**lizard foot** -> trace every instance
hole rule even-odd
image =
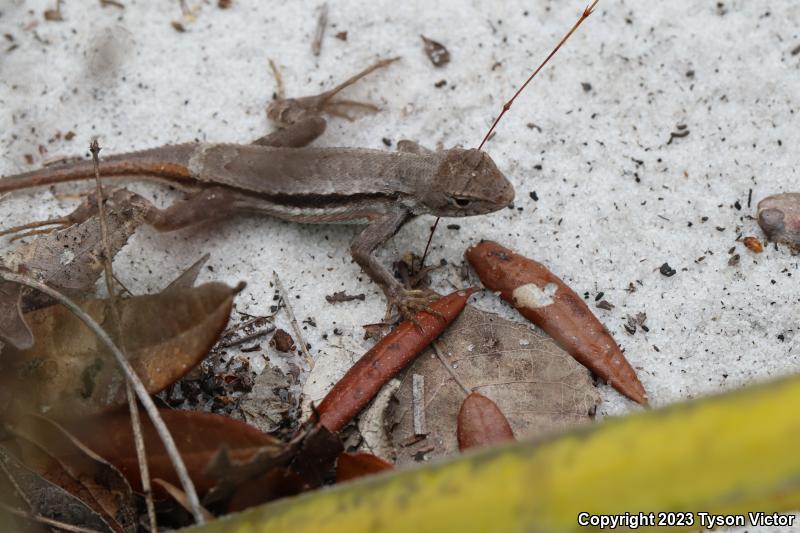
[[[50,233],[54,231],[62,230],[83,222],[87,220],[98,212],[96,198],[92,195],[87,195],[83,203],[70,213],[64,216],[41,221],[37,221],[17,226],[0,231],[0,237],[13,234],[11,241],[13,242],[20,239],[31,236]],[[53,226],[48,228],[45,226]]]
[[[42,234],[46,234],[69,227],[74,223],[68,216],[46,220],[33,222],[17,226],[0,231],[0,237],[8,235],[15,235],[11,238],[11,242],[27,237]],[[42,229],[38,229],[46,226],[53,226],[53,227]]]
[[[429,289],[406,289],[402,287],[391,290],[387,294],[387,312],[386,321],[391,320],[392,310],[396,308],[404,319],[412,322],[421,330],[421,326],[415,317],[416,313],[421,311],[426,312],[439,318],[444,320],[444,316],[439,312],[430,308],[430,304],[440,298],[438,294]]]

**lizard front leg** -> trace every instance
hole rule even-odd
[[[373,254],[376,248],[395,235],[405,222],[411,218],[411,213],[404,209],[399,208],[374,220],[359,234],[353,240],[350,248],[352,257],[367,275],[381,287],[387,300],[386,321],[390,319],[392,310],[395,306],[405,318],[413,318],[414,312],[427,309],[428,305],[437,297],[430,291],[406,289],[400,282],[396,280],[389,270],[381,264]]]

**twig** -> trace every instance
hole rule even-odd
[[[452,367],[449,362],[445,358],[442,352],[445,351],[442,345],[441,341],[436,340],[432,344],[433,348],[436,355],[447,371],[450,375],[468,397],[471,392],[461,380],[457,375]]]
[[[424,264],[435,232],[440,220],[440,217],[437,217],[431,229],[430,234],[423,253],[420,263],[420,270],[424,270]]]
[[[262,330],[257,331],[234,340],[227,341],[221,344],[216,347],[217,350],[233,347],[268,334],[272,332],[276,329],[274,325],[271,325],[266,328]]]
[[[122,369],[151,420],[175,469],[183,489],[189,500],[195,520],[198,524],[203,524],[204,520],[196,490],[190,478],[184,462],[166,425],[160,416],[158,410],[144,385],[124,355],[114,343],[108,333],[74,302],[66,296],[50,287],[27,276],[0,270],[0,279],[35,289],[54,299],[64,306],[86,325],[108,349]]]
[[[279,69],[273,60],[269,58],[269,65],[276,83],[276,87],[275,94],[277,99],[281,100],[285,98],[285,90],[282,75]]]
[[[307,349],[306,343],[289,301],[288,295],[276,271],[273,271],[273,275],[276,286],[284,303],[285,308],[298,343],[300,347],[309,369],[313,369],[314,365],[314,361]]]
[[[76,526],[62,522],[40,515],[27,512],[23,510],[0,503],[0,508],[9,513],[29,520],[37,522],[65,531],[77,533],[101,533],[96,530],[84,528],[79,526]]]
[[[317,24],[311,48],[312,48],[312,53],[316,56],[320,55],[324,33],[328,23],[328,6],[325,2],[320,8]]]
[[[103,189],[99,169],[99,153],[101,149],[96,138],[90,142],[90,150],[94,168],[99,222],[104,250],[103,255],[103,261],[106,287],[109,297],[116,337],[117,341],[124,353],[124,341],[121,329],[121,322],[114,283],[115,278],[112,265],[112,255],[105,209]],[[126,380],[126,393],[135,445],[142,484],[151,531],[158,531],[148,465],[138,406],[130,382]]]
[[[495,119],[478,147],[478,151],[482,149],[484,145],[490,138],[494,132],[496,127],[504,115],[512,106],[516,98],[520,95],[539,72],[549,61],[585,20],[591,15],[599,0],[594,0],[583,12],[578,20],[559,42],[546,58],[514,94],[503,106],[500,113]],[[428,247],[438,224],[438,217],[431,233],[422,262],[423,266]]]
[[[425,409],[424,376],[419,374],[412,374],[412,398],[414,434],[418,436],[427,434],[426,426]]]
[[[516,98],[520,95],[539,72],[549,61],[585,20],[591,15],[599,0],[594,0],[583,12],[578,20],[559,42],[556,46],[545,59],[533,72],[514,94],[509,101],[504,104],[500,113],[496,118],[477,149],[481,150],[494,131],[497,125],[505,114],[512,106]]]

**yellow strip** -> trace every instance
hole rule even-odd
[[[552,533],[596,530],[578,525],[578,513],[611,514],[686,511],[693,512],[694,526],[673,527],[640,527],[638,531],[699,531],[697,512],[745,514],[749,511],[774,512],[800,508],[800,376],[777,382],[609,421],[539,442],[523,442],[482,451],[425,467],[377,476],[258,507],[191,530],[195,533],[231,532],[242,533],[298,533],[383,531],[420,533],[425,532],[518,531]]]

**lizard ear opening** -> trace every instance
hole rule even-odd
[[[457,197],[453,197],[452,200],[455,204],[455,205],[459,207],[464,208],[468,207],[471,203],[471,200],[466,198]]]

